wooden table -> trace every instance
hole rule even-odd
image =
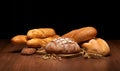
[[[1,39],[0,42],[0,71],[120,71],[120,40],[106,40],[108,43],[111,49],[111,55],[107,57],[105,57],[98,59],[86,59],[80,56],[71,58],[62,58],[62,60],[55,60],[53,59],[47,60],[41,59],[39,56],[41,55],[35,55],[37,54],[27,56],[23,55],[20,54],[21,49],[26,46],[24,45],[15,45],[11,44],[9,40],[3,39]]]

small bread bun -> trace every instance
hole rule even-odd
[[[25,35],[17,35],[15,36],[11,39],[12,43],[19,44],[26,44],[27,40],[27,36]]]
[[[81,43],[81,42],[89,40],[93,38],[97,35],[97,30],[93,27],[84,27],[82,28],[73,30],[63,35],[62,37],[70,38],[77,42],[77,43]]]
[[[51,53],[64,54],[68,54],[71,53],[69,54],[74,53],[78,53],[80,50],[80,48],[78,44],[71,39],[69,38],[64,38],[60,37],[58,38],[57,38],[48,43],[45,47],[45,49],[47,53]]]
[[[109,54],[110,54],[110,48],[107,42],[104,40],[100,38],[97,38],[96,40],[102,49],[102,54],[105,56]]]
[[[100,38],[98,38],[94,39],[88,40],[90,41],[82,44],[82,48],[86,50],[88,54],[90,53],[94,54],[98,54],[104,56],[108,56],[106,55],[110,54],[110,48],[105,40],[104,40]]]
[[[34,48],[28,48],[26,47],[22,49],[21,54],[26,55],[30,55],[35,53],[36,51],[36,49]]]

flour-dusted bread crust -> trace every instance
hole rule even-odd
[[[80,51],[80,47],[77,43],[72,40],[68,38],[64,38],[58,37],[60,38],[57,38],[47,44],[45,47],[46,52],[51,53],[64,54],[78,53]]]

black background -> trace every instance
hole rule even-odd
[[[97,37],[100,37],[106,39],[120,39],[120,35],[119,30],[120,30],[119,23],[119,19],[116,18],[116,15],[112,14],[102,15],[97,14],[95,15],[81,15],[77,14],[71,15],[73,14],[63,15],[54,15],[50,14],[49,9],[47,13],[41,13],[41,8],[39,7],[33,6],[36,5],[31,2],[32,1],[26,2],[15,2],[15,0],[12,4],[12,23],[6,23],[0,24],[0,34],[2,39],[6,38],[10,38],[16,35],[21,34],[26,34],[28,30],[36,28],[40,28],[47,27],[53,28],[55,29],[57,34],[62,35],[67,32],[71,31],[71,30],[79,28],[88,26],[92,26],[96,28],[98,30],[98,34]],[[48,12],[49,14],[49,15],[47,14]]]

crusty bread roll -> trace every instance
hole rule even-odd
[[[63,54],[65,54],[78,53],[80,50],[80,46],[75,42],[71,39],[69,38],[64,38],[58,37],[60,38],[57,38],[48,43],[45,47],[46,52],[49,53]]]
[[[30,38],[44,38],[54,36],[56,34],[54,29],[50,28],[40,28],[36,29],[32,29],[27,32],[27,37]]]
[[[15,36],[10,40],[14,43],[17,44],[26,44],[27,40],[27,36],[25,35],[17,35]]]
[[[54,39],[60,37],[59,35],[54,35],[53,37],[49,37],[41,39],[42,38],[33,38],[27,41],[27,46],[32,47],[38,48],[41,47],[45,47],[47,43],[48,43]]]
[[[110,54],[110,48],[108,44],[104,39],[98,38],[96,40],[100,46],[101,48],[102,46],[101,50],[102,49],[101,53],[103,54],[101,55],[105,55],[103,56]]]
[[[28,40],[26,44],[27,44],[28,47],[41,48],[39,47],[45,46],[46,42],[39,38],[35,38]]]
[[[78,43],[82,43],[80,42],[86,41],[93,38],[97,35],[97,30],[93,27],[84,27],[82,28],[73,30],[63,35],[62,37],[70,38],[77,42]]]
[[[26,47],[22,49],[21,54],[26,55],[30,55],[35,53],[36,51],[36,49],[34,48],[28,48]]]
[[[100,38],[95,38],[97,39],[92,39],[88,41],[90,42],[86,42],[82,44],[82,48],[86,50],[88,54],[98,54],[104,56],[108,55],[110,52],[110,48],[106,41]]]
[[[45,39],[41,39],[46,42],[47,43],[48,43],[54,39],[57,38],[61,37],[58,35],[53,35],[55,36],[44,38]]]

